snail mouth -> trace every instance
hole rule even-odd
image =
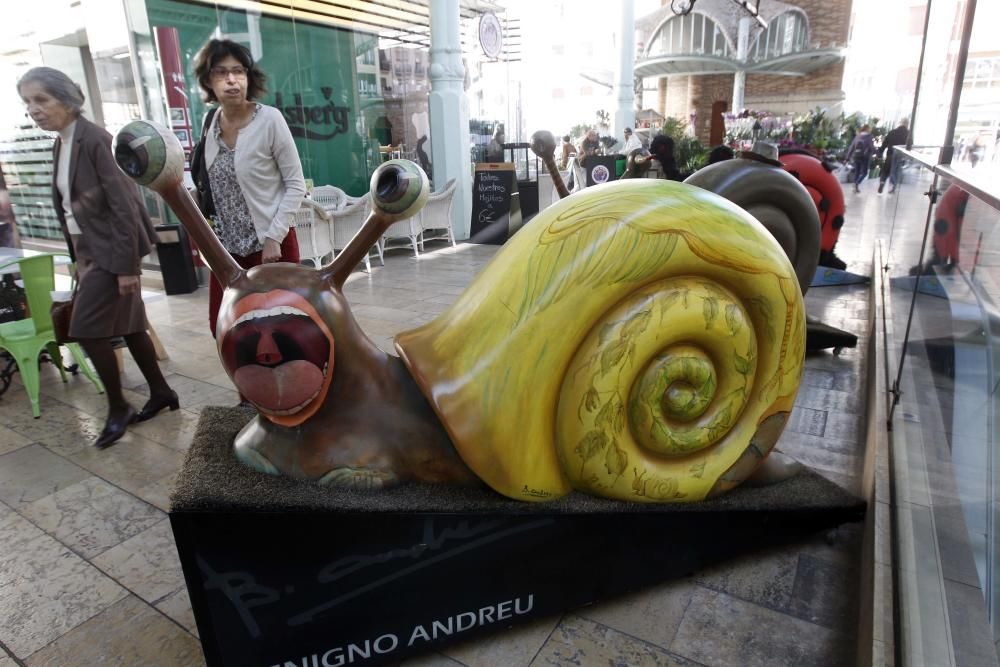
[[[223,363],[238,391],[267,418],[282,425],[297,425],[312,415],[324,399],[332,378],[333,358],[333,341],[318,316],[288,302],[288,298],[280,298],[277,305],[267,306],[267,295],[255,294],[236,303],[233,314],[238,316],[223,333],[219,348]]]

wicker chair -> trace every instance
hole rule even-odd
[[[311,200],[314,201],[327,211],[340,210],[348,205],[348,197],[344,191],[332,185],[323,185],[314,188],[311,195]]]
[[[294,224],[298,242],[301,261],[309,261],[316,269],[325,263],[325,258],[333,253],[335,249],[330,217],[326,210],[318,203],[309,199],[304,199],[300,207],[295,213]]]
[[[331,225],[333,232],[333,245],[335,252],[342,251],[361,228],[368,216],[369,208],[369,200],[367,196],[343,209],[333,211],[328,214],[331,220]],[[382,249],[379,244],[375,244],[364,258],[365,269],[371,272],[370,257],[373,249],[384,266],[384,261]]]
[[[422,252],[425,241],[446,240],[450,242],[452,246],[456,245],[451,219],[452,207],[457,184],[456,179],[450,179],[442,190],[430,194],[425,205],[417,215],[417,219],[420,230],[419,245]],[[429,236],[428,232],[437,232]]]

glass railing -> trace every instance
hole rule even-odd
[[[880,243],[886,343],[894,501],[895,550],[900,649],[906,665],[995,664],[1000,591],[996,591],[997,567],[997,444],[998,384],[1000,380],[1000,322],[997,305],[1000,301],[1000,203],[995,193],[971,180],[970,174],[933,164],[928,152],[897,151],[897,183],[893,199],[886,200]]]

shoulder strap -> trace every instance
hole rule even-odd
[[[203,124],[201,135],[201,140],[203,141],[207,135],[208,128],[211,126],[213,119],[218,107],[210,107],[206,114],[205,120]]]

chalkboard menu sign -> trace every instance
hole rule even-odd
[[[514,165],[510,163],[478,163],[476,167],[473,185],[471,232],[470,241],[474,243],[502,244],[519,229],[522,223],[520,204]]]

